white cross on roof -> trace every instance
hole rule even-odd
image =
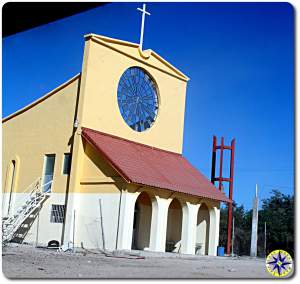
[[[150,13],[146,11],[146,4],[143,4],[143,9],[139,8],[136,9],[142,12],[142,21],[141,26],[140,41],[140,48],[142,51],[143,45],[143,39],[144,29],[145,15],[150,15],[148,16],[152,15]]]

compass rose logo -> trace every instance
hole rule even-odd
[[[290,255],[286,251],[282,250],[276,250],[274,251],[273,251],[267,256],[266,261],[266,267],[268,271],[268,272],[277,277],[283,277],[289,274],[292,270],[293,261]]]

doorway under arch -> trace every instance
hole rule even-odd
[[[180,252],[181,245],[182,225],[182,219],[183,215],[182,210],[183,212],[182,207],[177,198],[173,199],[169,206],[168,213],[167,225],[166,242],[166,251],[169,252]]]
[[[134,219],[133,226],[132,249],[145,250],[143,249],[149,248],[150,240],[151,225],[152,213],[152,202],[150,196],[146,192],[142,192],[138,197],[135,203]]]
[[[197,218],[196,239],[196,254],[204,255],[208,255],[209,239],[210,220],[210,216],[208,206],[207,208],[206,204],[201,204],[200,209],[199,207]]]

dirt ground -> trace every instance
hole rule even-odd
[[[48,249],[40,249],[25,245],[10,245],[2,249],[2,267],[4,275],[8,278],[78,278],[86,279],[90,278],[189,278],[273,278],[266,270],[264,259],[257,259],[245,257],[238,258],[224,257],[192,256],[184,256],[170,253],[164,254],[134,251],[130,254],[143,255],[145,258],[138,258],[134,256],[130,256],[129,252],[118,252],[117,254],[108,256],[96,251],[79,251],[75,253],[67,252],[61,252]]]

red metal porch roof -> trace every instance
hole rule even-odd
[[[175,192],[179,192],[199,197],[209,198],[213,200],[230,202],[228,198],[214,186],[212,185],[210,181],[195,168],[180,154],[163,150],[135,142],[87,128],[82,128],[82,137],[96,149],[127,182],[170,190]]]

